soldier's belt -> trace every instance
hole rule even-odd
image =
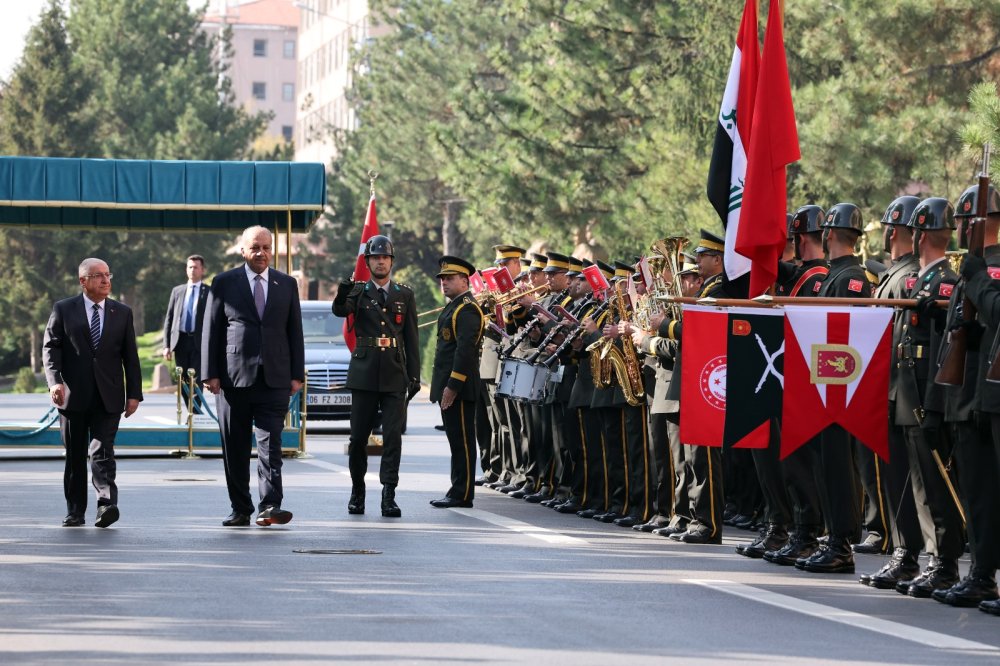
[[[394,338],[386,337],[359,337],[356,342],[358,346],[365,347],[385,348],[396,347],[396,341]]]
[[[927,358],[929,350],[926,346],[920,345],[907,345],[901,344],[897,346],[897,359],[922,359]]]

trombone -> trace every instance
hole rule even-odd
[[[525,296],[535,294],[542,296],[547,295],[549,288],[547,284],[544,284],[524,289],[515,289],[498,295],[489,289],[485,289],[474,297],[477,303],[481,308],[491,311],[497,306],[506,307]],[[417,318],[438,313],[445,309],[446,305],[419,313]],[[417,328],[423,328],[435,324],[437,320],[430,320],[419,324]]]

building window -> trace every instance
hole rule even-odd
[[[293,135],[293,127],[289,125],[283,125],[281,128],[281,132],[283,137],[286,142],[291,142]]]
[[[286,102],[294,102],[295,94],[295,87],[293,83],[282,83],[282,100]]]
[[[252,87],[252,94],[255,99],[260,100],[266,100],[266,82],[253,82]]]
[[[285,40],[283,44],[283,57],[286,59],[294,59],[296,56],[296,42],[293,40]]]
[[[267,39],[253,39],[253,53],[254,57],[267,57]]]

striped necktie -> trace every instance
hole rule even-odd
[[[94,304],[92,307],[92,314],[90,326],[90,335],[92,346],[96,351],[99,344],[101,336],[100,315],[100,309],[98,304]]]

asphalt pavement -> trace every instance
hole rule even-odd
[[[119,451],[120,522],[105,531],[92,526],[96,506],[89,507],[87,528],[63,529],[62,458],[58,449],[0,449],[0,664],[77,664],[433,663],[520,664],[804,663],[995,664],[1000,662],[1000,619],[972,609],[959,609],[860,586],[855,575],[808,574],[736,555],[733,548],[753,535],[729,528],[721,546],[695,546],[559,513],[478,488],[473,509],[434,509],[427,503],[445,491],[450,458],[436,407],[419,398],[411,405],[397,497],[404,517],[384,520],[378,510],[378,457],[370,460],[368,514],[350,517],[345,510],[350,488],[343,428],[312,428],[306,440],[309,458],[285,460],[285,507],[295,513],[287,527],[222,528],[220,522],[229,512],[221,460],[213,455],[190,461],[123,449]],[[46,396],[0,397],[0,422],[40,418]],[[161,419],[173,416],[170,396],[151,396],[133,419]],[[882,557],[858,555],[858,573],[878,570]]]

